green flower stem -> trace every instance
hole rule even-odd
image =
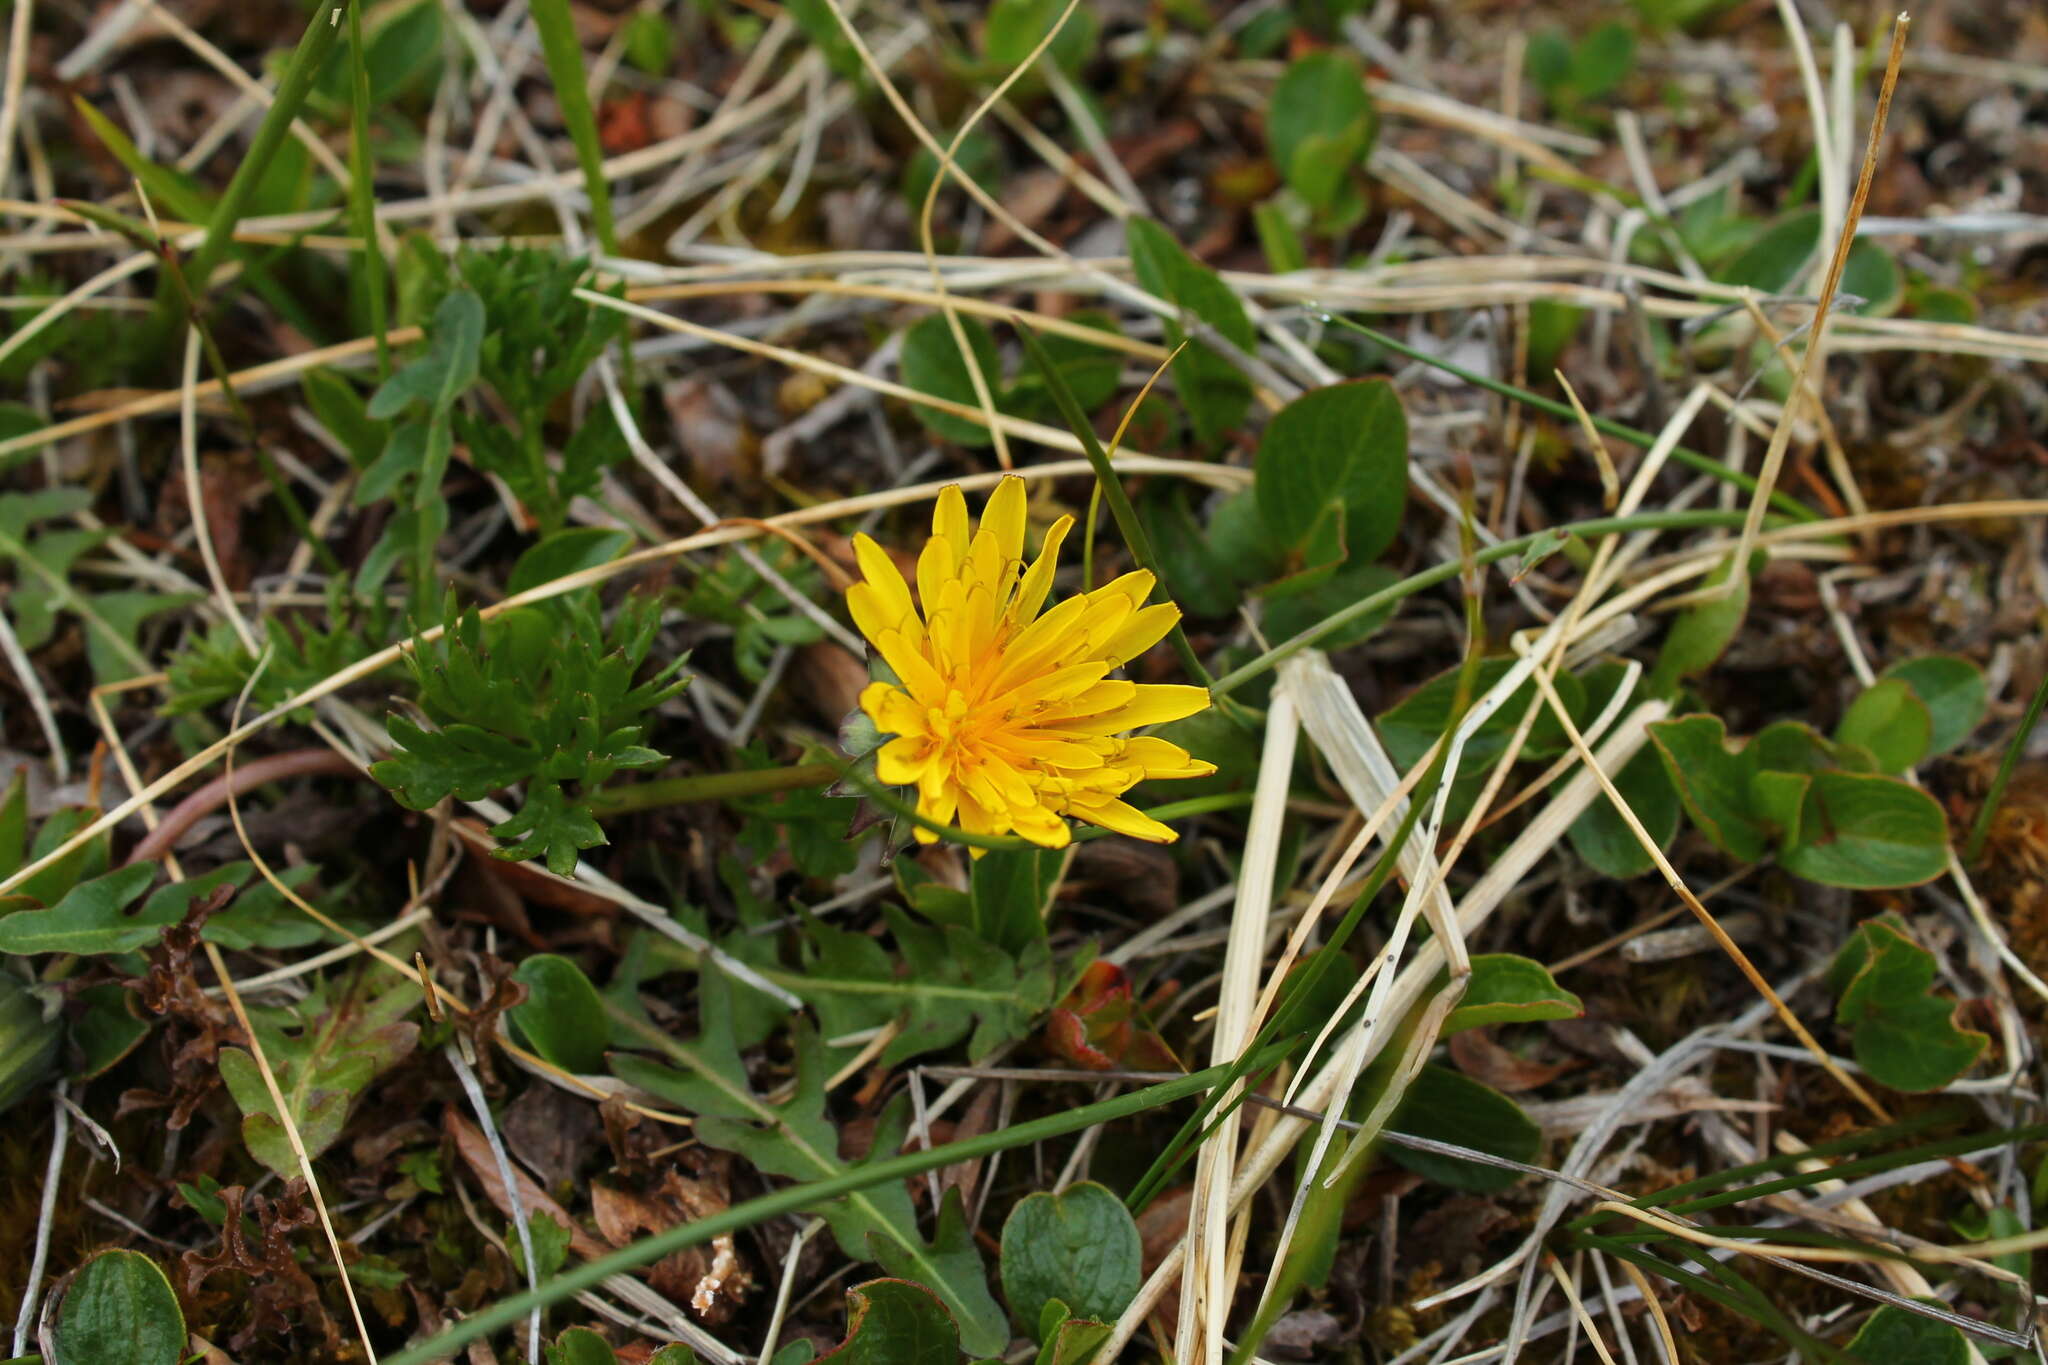
[[[1574,522],[1479,549],[1468,558],[1441,563],[1358,600],[1216,680],[1210,686],[1211,695],[1221,697],[1270,670],[1344,625],[1452,578],[1470,567],[1482,566],[1521,554],[1552,535],[1575,535],[1583,539],[1648,530],[1740,527],[1746,515],[1738,509],[1646,513],[1623,517],[1606,517]]]
[[[281,79],[273,101],[207,224],[206,236],[192,258],[189,274],[193,291],[204,294],[213,273],[233,244],[233,234],[257,187],[305,103],[342,30],[340,7],[323,2],[313,13]]]
[[[2006,750],[1981,807],[1973,821],[1964,853],[1964,863],[1973,865],[1980,857],[1989,834],[1991,824],[2027,742],[2034,731],[2048,700],[2048,676],[2044,676]]]
[[[1577,412],[1568,405],[1472,372],[1444,359],[1412,347],[1383,332],[1331,313],[1328,320],[1362,335],[1406,357],[1431,366],[1491,392],[1568,421],[1577,421]],[[1706,455],[1683,447],[1673,447],[1671,459],[1752,493],[1757,489],[1756,479]],[[1658,439],[1652,433],[1589,414],[1594,427],[1600,432],[1623,439],[1643,450],[1649,448]],[[1801,521],[1819,520],[1818,514],[1786,493],[1773,493],[1770,504],[1788,516]]]
[[[1018,335],[1066,421],[1080,442],[1096,476],[1096,489],[1107,504],[1138,566],[1152,573],[1156,583],[1171,596],[1171,589],[1147,534],[1089,420],[1065,378],[1028,325],[1020,318],[1013,318]],[[1168,635],[1189,676],[1208,686],[1212,679],[1176,620]]]
[[[1227,1068],[1217,1067],[1090,1105],[1061,1112],[988,1134],[872,1162],[839,1176],[777,1190],[705,1218],[687,1222],[562,1273],[536,1289],[502,1300],[455,1324],[432,1339],[385,1358],[385,1365],[421,1365],[448,1358],[462,1346],[522,1320],[529,1312],[594,1287],[611,1275],[627,1272],[679,1251],[778,1217],[813,1209],[845,1195],[907,1178],[954,1163],[974,1160],[1116,1121],[1197,1095],[1224,1078]]]
[[[777,768],[744,770],[647,781],[593,792],[589,797],[590,810],[602,816],[695,803],[821,787],[838,779],[841,769],[829,763],[811,763]]]

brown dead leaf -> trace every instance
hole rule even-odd
[[[574,1181],[600,1130],[600,1122],[591,1105],[551,1085],[531,1085],[505,1110],[501,1122],[502,1133],[511,1153],[543,1179],[550,1188]]]
[[[690,485],[708,494],[713,490],[748,491],[760,486],[760,441],[746,421],[739,399],[721,383],[701,378],[678,378],[662,385],[662,396],[687,465]]]
[[[485,1195],[509,1220],[512,1216],[511,1204],[488,1141],[480,1129],[463,1119],[451,1108],[444,1113],[444,1128]],[[571,1250],[579,1256],[588,1259],[604,1255],[611,1249],[593,1237],[515,1163],[514,1170],[521,1205],[529,1218],[540,1212],[569,1228]]]
[[[1544,1063],[1525,1058],[1495,1043],[1484,1029],[1472,1029],[1454,1035],[1449,1041],[1449,1049],[1455,1065],[1467,1075],[1505,1093],[1520,1093],[1545,1085],[1576,1066],[1575,1062]]]
[[[293,1252],[294,1232],[312,1227],[317,1216],[306,1198],[307,1185],[298,1177],[287,1182],[277,1199],[248,1194],[245,1188],[235,1184],[216,1191],[225,1209],[218,1252],[185,1251],[180,1258],[182,1296],[189,1302],[198,1301],[207,1282],[221,1272],[248,1276],[246,1298],[251,1310],[249,1321],[229,1339],[230,1350],[242,1355],[255,1340],[290,1340],[295,1327],[309,1320],[318,1324],[330,1352],[340,1343],[339,1328],[322,1303],[319,1289]],[[261,1230],[258,1245],[252,1248],[247,1241],[244,1213],[245,1202]]]

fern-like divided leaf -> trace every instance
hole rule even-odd
[[[420,692],[419,704],[433,729],[396,713],[386,719],[395,754],[371,767],[372,775],[408,808],[425,811],[449,796],[472,801],[526,783],[522,809],[491,832],[515,842],[497,855],[514,860],[544,855],[550,870],[566,876],[583,850],[606,842],[588,806],[587,792],[622,770],[659,766],[666,756],[640,743],[646,714],[687,686],[680,657],[637,686],[633,681],[654,646],[661,607],[653,597],[629,598],[606,628],[595,593],[586,592],[502,614],[486,624],[473,608],[459,614],[448,604],[442,637],[418,644],[406,657]]]
[[[839,1135],[826,1110],[825,1080],[829,1071],[824,1043],[807,1023],[796,1029],[797,1075],[794,1095],[777,1105],[754,1092],[731,1029],[730,983],[714,969],[699,977],[704,1034],[692,1044],[680,1044],[642,1021],[628,1019],[629,1027],[669,1058],[672,1066],[625,1054],[613,1055],[612,1068],[622,1079],[697,1115],[696,1136],[708,1145],[740,1155],[764,1172],[801,1181],[823,1180],[901,1150],[908,1128],[908,1098],[902,1095],[883,1112],[875,1127],[869,1157],[849,1160],[839,1156]],[[1009,1338],[1007,1317],[988,1291],[986,1273],[964,1219],[956,1190],[942,1204],[932,1238],[922,1236],[906,1185],[895,1180],[821,1204],[815,1211],[826,1220],[843,1252],[856,1260],[878,1262],[891,1274],[927,1286],[941,1299],[959,1326],[962,1346],[976,1356],[1001,1352]]]

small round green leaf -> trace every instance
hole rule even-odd
[[[1813,774],[1802,817],[1798,845],[1782,855],[1783,866],[1796,875],[1828,885],[1864,889],[1894,888],[1917,885],[1939,876],[1947,868],[1949,831],[1945,814],[1933,797],[1901,780],[1877,774],[1820,772]]]
[[[968,366],[945,318],[937,315],[921,320],[904,334],[901,357],[902,380],[908,387],[968,408],[977,408],[979,400]],[[1003,392],[1002,366],[994,338],[983,323],[964,316],[958,320],[992,399]],[[952,413],[920,406],[917,413],[934,435],[968,446],[985,446],[992,440],[985,425]]]
[[[1927,708],[1932,722],[1928,748],[1930,754],[1944,753],[1963,743],[1982,721],[1989,693],[1982,672],[1971,662],[1956,655],[1938,654],[1901,661],[1884,671],[1880,681],[1898,681],[1907,685]]]
[[[529,998],[508,1012],[512,1022],[544,1060],[577,1074],[593,1074],[603,1070],[604,1050],[611,1029],[598,993],[574,961],[554,954],[537,954],[524,960],[514,975],[529,988]]]
[[[957,1329],[943,1304],[930,1290],[914,1282],[898,1279],[878,1279],[847,1291],[849,1317],[847,1338],[840,1346],[818,1359],[838,1365],[957,1365],[961,1349]]]
[[[1275,414],[1264,431],[1255,464],[1254,493],[1268,545],[1278,553],[1304,545],[1333,512],[1342,514],[1344,560],[1374,559],[1391,543],[1399,527],[1406,497],[1408,432],[1400,401],[1386,379],[1343,382],[1308,391]]]
[[[1375,109],[1359,68],[1339,52],[1323,48],[1291,63],[1274,89],[1267,115],[1267,140],[1272,160],[1288,183],[1310,203],[1325,207],[1334,195],[1335,180],[1367,155],[1376,125]]]
[[[1544,966],[1530,959],[1512,954],[1481,954],[1471,958],[1472,972],[1461,1000],[1442,1025],[1439,1035],[1446,1037],[1468,1029],[1505,1023],[1526,1022],[1580,1017],[1584,1011],[1583,1003],[1575,994],[1558,985]]]
[[[1059,1194],[1035,1193],[1020,1201],[1004,1225],[1001,1243],[1001,1279],[1012,1314],[1028,1326],[1037,1327],[1048,1302],[1058,1299],[1078,1318],[1114,1322],[1135,1296],[1141,1284],[1142,1247],[1136,1224],[1123,1202],[1102,1185],[1084,1181]]]
[[[617,1365],[617,1358],[610,1346],[601,1336],[587,1328],[575,1327],[563,1331],[552,1345],[545,1348],[546,1365]]]
[[[187,1330],[176,1297],[166,1276],[152,1259],[134,1251],[119,1249],[100,1253],[81,1267],[62,1301],[55,1336],[54,1365],[177,1365],[187,1351]]]
[[[1906,772],[1927,755],[1931,748],[1932,711],[1905,681],[1894,679],[1881,680],[1860,694],[1846,711],[1834,735],[1839,743],[1860,745],[1873,755],[1882,771],[1892,773]]]

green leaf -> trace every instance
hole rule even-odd
[[[1880,1307],[1850,1341],[1846,1349],[1848,1357],[1859,1365],[1966,1365],[1972,1355],[1967,1340],[1957,1327],[1888,1304]]]
[[[403,716],[389,715],[385,727],[398,753],[371,765],[371,775],[409,809],[427,811],[451,794],[463,800],[479,800],[530,775],[536,764],[534,747],[473,725],[453,725],[429,732]]]
[[[614,1054],[610,1061],[617,1076],[697,1115],[695,1136],[707,1145],[741,1155],[764,1173],[807,1182],[840,1176],[862,1163],[839,1156],[839,1133],[826,1111],[824,1085],[829,1070],[824,1045],[813,1029],[800,1022],[795,1033],[796,1085],[788,1100],[776,1105],[754,1093],[732,1031],[731,985],[720,971],[699,974],[703,1036],[693,1044],[679,1043],[636,1019],[629,1024],[637,1039],[657,1048],[675,1065],[662,1065],[628,1054]],[[944,1201],[932,1239],[921,1237],[907,1188],[899,1181],[833,1199],[814,1210],[826,1219],[843,1253],[856,1260],[876,1260],[889,1272],[930,1287],[957,1321],[965,1348],[976,1355],[998,1352],[1008,1344],[1007,1318],[988,1292],[985,1274],[955,1191]],[[900,1149],[908,1128],[908,1096],[900,1096],[878,1116],[867,1161],[890,1156]]]
[[[1881,772],[1900,773],[1913,768],[1931,749],[1932,712],[1905,680],[1893,679],[1879,681],[1859,695],[1844,714],[1834,734],[1838,743],[1860,745],[1874,756]]]
[[[536,1211],[527,1216],[528,1235],[532,1244],[537,1279],[545,1280],[557,1274],[566,1262],[572,1245],[573,1235],[571,1229],[548,1213]],[[507,1238],[512,1260],[519,1273],[525,1275],[524,1252],[514,1231]]]
[[[1305,590],[1272,597],[1264,611],[1263,628],[1268,639],[1286,640],[1331,616],[1336,612],[1401,580],[1401,574],[1390,566],[1374,562],[1362,562],[1355,558],[1335,569],[1326,580]],[[1328,652],[1362,642],[1378,632],[1393,615],[1398,605],[1390,601],[1384,608],[1355,618],[1318,640],[1315,648]]]
[[[361,970],[339,985],[339,998],[329,999],[336,986],[323,981],[303,1000],[288,1008],[252,1012],[252,1024],[309,1157],[316,1158],[339,1138],[353,1101],[379,1076],[409,1055],[417,1042],[418,1026],[403,1019],[419,998],[417,984],[403,980],[381,995],[370,995],[371,977]],[[298,1163],[253,1056],[239,1048],[223,1048],[218,1056],[222,1078],[243,1113],[242,1134],[252,1156],[287,1180],[300,1175]]]
[[[506,595],[515,595],[582,571],[605,564],[618,557],[632,541],[632,536],[624,531],[603,527],[579,527],[556,531],[523,552],[511,571],[506,584]]]
[[[1574,822],[1567,833],[1575,852],[1601,875],[1619,880],[1641,876],[1654,868],[1654,861],[1604,792]],[[1678,830],[1681,811],[1679,794],[1654,747],[1640,749],[1614,778],[1615,786],[1657,846],[1667,847]]]
[[[451,289],[441,301],[426,329],[427,350],[393,374],[372,396],[365,411],[371,420],[385,420],[398,415],[411,403],[423,403],[430,412],[445,412],[476,379],[485,327],[485,311],[483,301],[470,288]]]
[[[1132,216],[1125,224],[1127,246],[1140,287],[1207,324],[1238,349],[1249,353],[1256,347],[1256,332],[1241,301],[1216,273],[1187,255],[1165,229],[1147,219]],[[1172,364],[1180,398],[1203,445],[1213,445],[1243,422],[1252,398],[1251,384],[1235,364],[1196,340]],[[1168,346],[1177,346],[1188,336],[1179,318],[1167,318]]]
[[[1525,52],[1525,66],[1530,76],[1544,93],[1553,99],[1571,85],[1573,54],[1568,36],[1557,28],[1546,28],[1529,36]]]
[[[1909,687],[1930,712],[1931,728],[1927,749],[1928,754],[1946,753],[1961,744],[1981,723],[1987,703],[1987,689],[1983,673],[1971,662],[1956,655],[1936,654],[1902,661],[1886,669],[1879,682],[1898,681]]]
[[[1705,671],[1717,660],[1738,631],[1746,615],[1750,594],[1750,575],[1744,574],[1738,586],[1729,593],[1686,609],[1669,631],[1650,677],[1645,682],[1645,693],[1653,697],[1673,696],[1680,681]],[[1703,586],[1711,588],[1727,582],[1731,566],[1725,562],[1706,577]]]
[[[1581,1017],[1584,1012],[1583,1002],[1573,993],[1557,985],[1546,967],[1530,959],[1512,954],[1482,954],[1471,957],[1472,972],[1463,996],[1441,1026],[1441,1038],[1473,1028],[1504,1024]]]
[[[1365,160],[1376,131],[1377,115],[1358,66],[1334,49],[1324,49],[1302,56],[1291,63],[1275,87],[1267,111],[1267,141],[1272,160],[1291,188],[1311,205],[1325,209],[1334,202],[1340,181]]]
[[[521,809],[506,820],[489,828],[495,838],[513,841],[505,847],[493,851],[494,857],[513,862],[543,854],[547,868],[557,876],[568,876],[575,870],[581,851],[608,843],[588,806],[579,802],[572,803],[557,782],[542,782],[530,786]]]
[[[542,953],[522,960],[514,975],[529,988],[529,999],[507,1012],[512,1023],[541,1057],[560,1068],[579,1074],[597,1074],[602,1070],[605,1042],[609,1034],[609,1023],[597,991],[575,962],[558,955]]]
[[[1912,1092],[1937,1090],[1949,1084],[1971,1066],[1989,1045],[1987,1035],[1955,1026],[1956,1004],[1929,992],[1936,971],[1933,955],[1905,936],[1895,921],[1882,917],[1862,923],[1830,965],[1827,984],[1837,996],[1836,1024],[1851,1030],[1855,1059],[1875,1080],[1894,1089]]]
[[[970,876],[971,929],[979,938],[1004,951],[1015,955],[1046,938],[1044,913],[1060,861],[1060,856],[1035,849],[1024,851],[991,851],[974,862]]]
[[[1122,353],[1058,332],[1047,332],[1037,340],[1083,410],[1091,413],[1106,403],[1119,387],[1125,357]],[[1006,393],[1001,405],[1004,410],[1056,422],[1059,418],[1059,406],[1048,390],[1048,381],[1033,366],[1022,371]],[[1098,310],[1082,310],[1067,316],[1067,321],[1114,335],[1120,334],[1113,316]]]
[[[53,1011],[47,1018],[40,991],[22,983],[10,972],[0,971],[0,1114],[41,1086],[48,1078],[65,1033],[62,1020]],[[108,985],[87,990],[108,990],[125,995],[119,986]]]
[[[333,371],[325,368],[315,368],[301,375],[301,389],[310,409],[327,432],[345,448],[353,465],[359,470],[366,469],[384,448],[386,440],[383,425],[368,417],[366,402],[351,384]]]
[[[1262,436],[1255,465],[1254,494],[1267,544],[1279,552],[1300,552],[1323,526],[1341,526],[1342,558],[1352,562],[1373,560],[1391,544],[1398,530],[1406,495],[1408,440],[1405,417],[1391,384],[1382,378],[1333,384],[1307,392],[1274,415]]]
[[[944,1304],[925,1285],[900,1279],[874,1280],[848,1291],[848,1334],[843,1343],[817,1360],[838,1365],[957,1365],[962,1346],[960,1335]]]
[[[678,39],[673,27],[661,14],[648,10],[635,11],[625,26],[625,47],[627,59],[644,73],[657,78],[665,77],[673,70]]]
[[[57,1318],[52,1365],[177,1365],[187,1355],[187,1329],[175,1294],[164,1272],[151,1258],[130,1250],[116,1249],[99,1253],[83,1265],[65,1295]]]
[[[649,1361],[647,1365],[700,1365],[699,1358],[692,1348],[680,1343],[673,1343],[656,1351]],[[780,1362],[782,1353],[778,1352],[776,1360]],[[807,1342],[800,1343],[808,1348],[811,1343]]]
[[[977,1060],[1027,1034],[1035,1020],[1053,1004],[1054,973],[1042,939],[1014,957],[957,924],[926,926],[893,907],[884,909],[897,949],[891,955],[874,938],[819,922],[810,924],[803,946],[805,967],[798,973],[769,975],[815,1008],[827,1037],[847,1036],[892,1023],[900,1030],[882,1056],[886,1066],[967,1040],[969,1057]]]
[[[1798,845],[1780,856],[1785,867],[1797,875],[1829,885],[1865,889],[1894,888],[1921,884],[1942,875],[1948,864],[1948,826],[1944,811],[1931,795],[1899,779],[1876,774],[1823,772],[1813,774],[1803,809]]]
[[[921,320],[905,333],[900,360],[903,383],[914,390],[976,409],[979,403],[970,371],[945,317],[936,315]],[[992,399],[1003,392],[1003,374],[1001,360],[992,334],[978,319],[962,315],[958,319]],[[938,409],[918,406],[918,416],[935,435],[970,447],[987,446],[993,439],[983,425]]]
[[[984,59],[1007,72],[1024,62],[1067,8],[1066,0],[995,0],[988,10],[981,38]],[[1067,16],[1064,24],[1044,55],[1068,72],[1076,70],[1093,50],[1100,22],[1093,10],[1082,5]]]
[[[1593,30],[1574,46],[1571,61],[1571,84],[1579,99],[1593,99],[1612,91],[1627,76],[1634,63],[1635,41],[1633,33],[1622,23],[1610,21]]]
[[[1541,1132],[1514,1102],[1493,1089],[1446,1068],[1431,1064],[1423,1066],[1388,1124],[1392,1131],[1454,1144],[1525,1163],[1534,1162],[1541,1145]],[[1388,1144],[1383,1149],[1395,1162],[1431,1180],[1459,1190],[1484,1193],[1507,1189],[1522,1178],[1518,1172]]]
[[[130,917],[122,912],[153,882],[157,869],[153,863],[136,864],[78,884],[55,905],[45,910],[21,910],[0,919],[0,953],[22,955],[44,953],[105,954],[130,951],[154,940],[162,929],[178,922],[184,909],[173,902],[152,900],[150,909]]]
[[[574,1327],[564,1331],[544,1351],[546,1365],[617,1365],[617,1358],[610,1346],[600,1335],[586,1328]]]
[[[83,1057],[77,1075],[84,1080],[96,1079],[133,1052],[149,1032],[150,1024],[138,1015],[135,995],[117,983],[104,983],[82,988],[74,998],[82,1010],[73,1017],[69,1034]],[[6,1047],[0,1047],[0,1056],[10,1056]]]
[[[1650,737],[1685,810],[1697,827],[1722,850],[1742,862],[1758,861],[1767,850],[1767,832],[1751,812],[1749,780],[1753,766],[1728,748],[1725,726],[1718,716],[1694,715],[1650,724]]]
[[[1059,1193],[1036,1192],[1019,1201],[1004,1224],[1001,1241],[1001,1275],[1005,1297],[1015,1318],[1035,1330],[1048,1303],[1057,1300],[1081,1318],[1114,1322],[1135,1297],[1142,1279],[1142,1247],[1136,1223],[1121,1199],[1100,1184],[1083,1181]]]

